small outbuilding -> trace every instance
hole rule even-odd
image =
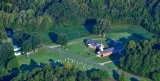
[[[14,51],[18,51],[21,50],[21,47],[19,47],[15,45],[13,46],[14,50]]]
[[[21,55],[21,51],[20,53],[21,47],[19,47],[15,45],[13,46],[14,50],[14,55],[16,56]]]

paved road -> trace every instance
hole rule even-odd
[[[81,58],[72,54],[70,54],[64,51],[60,50],[56,48],[51,48],[53,47],[43,45],[43,48],[50,50],[57,53],[65,55],[71,58],[73,58],[82,62],[88,63],[99,68],[101,68],[107,70],[109,72],[113,72],[113,71],[117,73],[117,74],[121,74],[122,72],[120,70],[107,67],[108,66],[104,66],[99,64],[86,59]],[[130,78],[134,78],[138,80],[140,79],[138,77],[128,73],[126,73],[126,77]]]

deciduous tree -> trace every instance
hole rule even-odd
[[[66,34],[62,33],[58,35],[56,43],[62,45],[63,46],[67,45],[68,41],[68,36]]]

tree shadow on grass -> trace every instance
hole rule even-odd
[[[64,66],[62,63],[54,61],[53,59],[49,59],[49,62],[51,66],[57,66],[61,67]]]
[[[57,36],[57,34],[53,32],[49,32],[48,34],[53,43],[56,43],[57,39],[58,34]]]
[[[32,59],[31,58],[30,63],[29,65],[26,64],[22,64],[20,67],[21,72],[30,71],[31,71],[35,68],[37,67],[41,67],[42,68],[43,67],[48,63],[52,66],[57,66],[62,67],[64,65],[62,63],[54,61],[53,59],[49,59],[49,62],[46,63],[42,63],[38,64]]]
[[[30,71],[37,67],[39,67],[39,65],[32,59],[31,58],[30,63],[29,65],[25,64],[23,64],[20,66],[20,70],[23,72],[28,71],[26,70]]]
[[[137,78],[131,77],[130,80],[133,81],[139,81]]]
[[[146,38],[140,34],[133,33],[132,35],[126,38],[124,38],[124,37],[119,39],[119,41],[120,41],[124,44],[128,43],[129,41],[133,41],[137,42],[135,41],[146,40],[150,40]]]
[[[84,26],[87,30],[88,32],[92,33],[92,32],[94,25],[96,25],[97,22],[96,19],[86,19],[84,25]]]
[[[141,40],[147,39],[140,34],[133,33],[132,36],[133,36]]]

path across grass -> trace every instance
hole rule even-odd
[[[143,38],[149,39],[153,37],[155,35],[151,33],[150,33],[146,30],[143,28],[139,26],[129,25],[112,25],[111,28],[112,29],[111,33],[106,33],[106,36],[107,38],[120,39],[124,41],[136,40],[145,39]],[[55,29],[48,31],[41,31],[40,34],[43,39],[42,40],[43,44],[48,45],[55,45],[51,39],[51,37],[55,36],[53,35],[48,33],[53,32],[55,34],[64,33],[68,35],[70,41],[77,41],[82,38],[93,38],[97,37],[88,32],[84,26],[76,26],[74,27],[70,27],[62,28],[56,27]]]
[[[155,34],[150,33],[144,29],[140,27],[136,26],[128,25],[122,26],[124,25],[114,25],[116,26],[111,26],[112,28],[112,32],[110,33],[106,33],[106,35],[105,38],[101,38],[97,35],[92,35],[82,26],[78,28],[79,27],[75,27],[67,28],[65,30],[61,28],[60,29],[58,28],[54,30],[51,32],[54,32],[58,34],[61,33],[66,33],[68,36],[70,40],[68,45],[64,48],[59,47],[59,45],[57,45],[54,43],[53,43],[48,34],[50,31],[45,32],[41,32],[40,34],[43,39],[42,40],[43,44],[53,46],[51,47],[55,47],[59,50],[61,50],[70,53],[70,54],[83,59],[86,59],[93,62],[93,63],[97,63],[96,64],[105,62],[115,60],[120,57],[113,55],[109,56],[111,57],[106,57],[102,58],[96,57],[94,50],[89,49],[82,43],[83,39],[98,39],[97,41],[101,42],[105,45],[107,46],[105,39],[106,38],[109,38],[119,40],[123,42],[124,44],[132,40],[134,41],[138,41],[144,39],[150,39],[155,36],[153,35]],[[29,64],[31,59],[32,59],[38,63],[44,63],[49,61],[49,59],[57,60],[61,60],[62,61],[67,58],[69,57],[58,53],[53,53],[52,51],[44,49],[42,49],[36,53],[29,55],[29,57],[24,56],[22,55],[17,57],[19,60],[20,64]],[[112,68],[117,69],[118,62],[114,62],[110,63],[104,64],[104,68],[106,66]],[[90,68],[94,66],[89,67],[85,68],[85,70],[89,69]],[[67,48],[69,50],[64,50]],[[83,62],[82,64],[84,64]]]

